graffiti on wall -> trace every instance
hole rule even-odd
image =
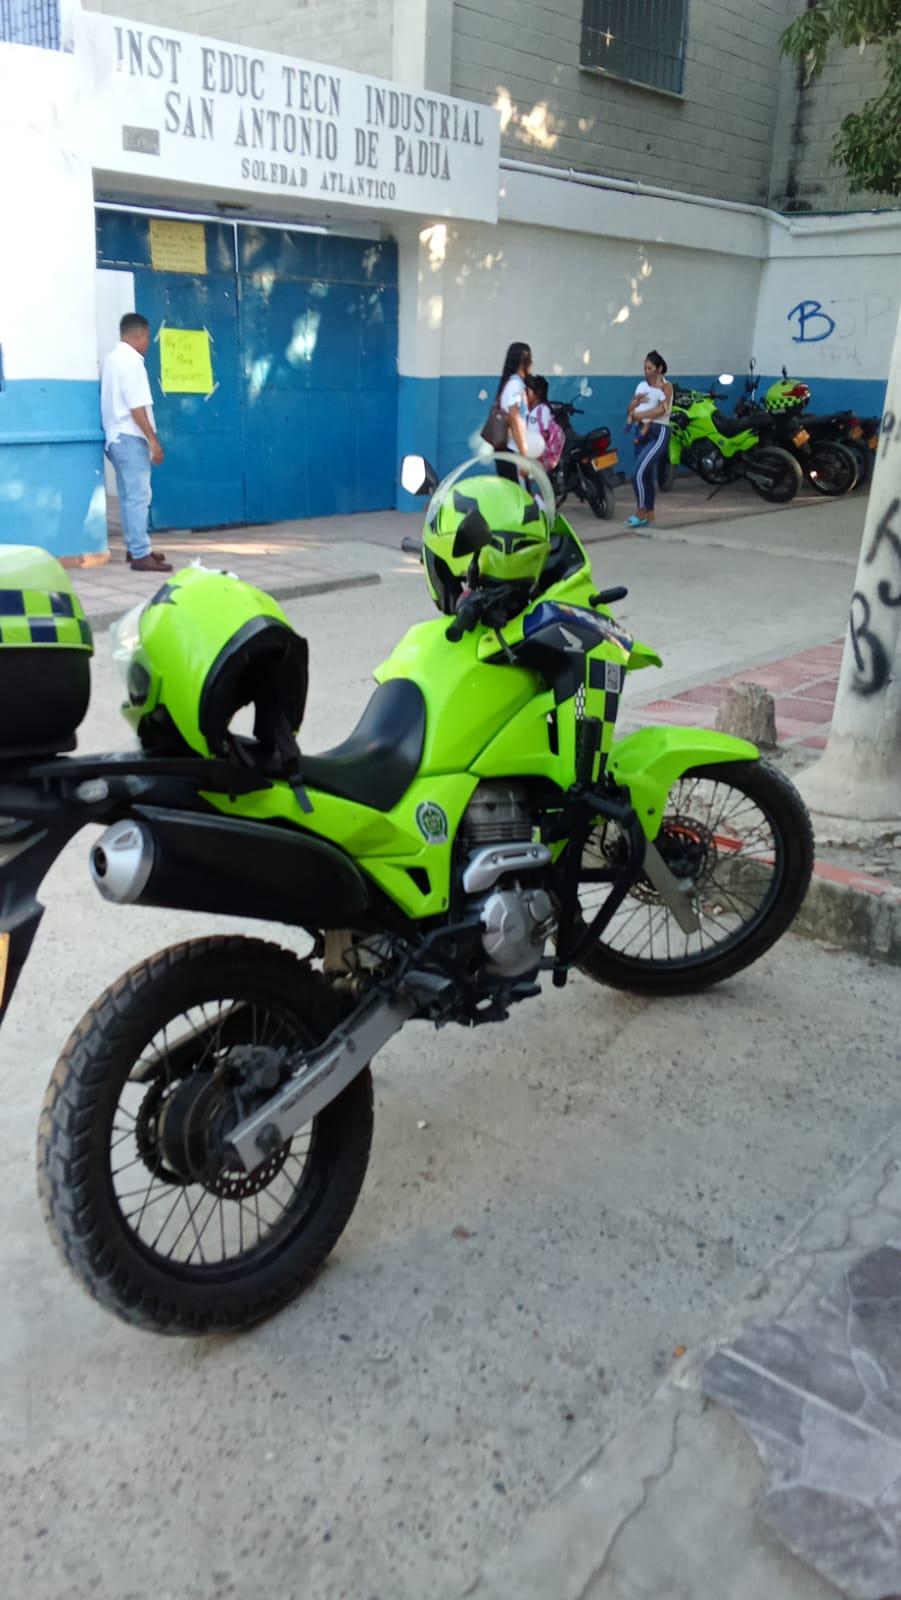
[[[822,309],[822,303],[817,300],[802,300],[787,313],[787,319],[791,324],[796,318],[799,330],[798,334],[792,334],[792,343],[819,343],[829,338],[835,330],[837,321]],[[809,327],[815,331],[808,331]]]
[[[867,594],[858,588],[852,596],[849,622],[851,645],[854,653],[855,671],[852,687],[857,694],[867,698],[880,693],[888,685],[895,640],[888,643],[883,635],[881,611],[897,611],[901,605],[901,498],[896,496],[889,503],[878,524],[865,556],[865,566],[871,566],[880,558],[880,568],[884,574],[875,585],[875,593]],[[890,410],[881,419],[881,452],[883,456],[896,444],[901,443],[901,423]]]

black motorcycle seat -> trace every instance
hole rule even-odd
[[[754,413],[746,417],[735,417],[714,409],[712,420],[715,427],[725,438],[731,438],[749,430],[761,434],[772,431],[776,419],[769,413]]]
[[[851,413],[846,411],[829,414],[821,414],[795,413],[793,419],[798,427],[804,427],[810,434],[828,432],[832,434],[844,431],[849,428]]]
[[[409,679],[390,679],[376,688],[357,726],[343,743],[316,756],[300,755],[301,779],[311,788],[382,811],[389,811],[399,802],[415,778],[421,761],[426,729],[426,708],[422,691]]]
[[[610,430],[606,426],[591,430],[585,434],[575,436],[567,440],[567,451],[583,450],[589,447],[597,447],[603,450],[608,447],[610,440]]]

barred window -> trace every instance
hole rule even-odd
[[[59,0],[0,0],[0,42],[30,45],[57,50],[61,49],[60,30]]]
[[[682,92],[684,56],[688,0],[583,0],[580,66],[678,94]]]

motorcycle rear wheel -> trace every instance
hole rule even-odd
[[[38,1128],[38,1187],[49,1232],[70,1268],[99,1303],[130,1323],[167,1334],[204,1334],[245,1328],[276,1311],[298,1295],[337,1242],[353,1211],[366,1171],[373,1130],[372,1082],[368,1067],[327,1107],[252,1173],[222,1167],[213,1159],[238,1114],[229,1059],[237,1043],[312,1048],[340,1022],[345,1006],[326,979],[277,946],[236,937],[199,939],[167,949],[128,972],[96,1001],[71,1036],[50,1080]]]
[[[602,479],[598,477],[587,484],[586,498],[591,509],[596,516],[602,520],[610,520],[615,512],[615,490]]]
[[[813,488],[821,495],[835,497],[848,492],[855,487],[859,477],[858,464],[854,455],[844,444],[836,441],[817,443],[811,447],[810,454],[811,471],[808,475]]]
[[[755,472],[762,472],[767,481],[762,483],[749,476],[748,480],[754,492],[770,503],[784,504],[791,501],[802,486],[803,474],[800,465],[787,451],[775,446],[757,448],[748,464]]]
[[[640,879],[580,968],[599,983],[639,993],[674,994],[694,992],[734,975],[761,957],[789,927],[806,895],[813,864],[813,833],[806,807],[791,782],[767,761],[759,760],[691,768],[671,789],[657,844],[663,859],[675,876],[692,885],[690,900],[699,916],[699,931],[687,935],[647,879]],[[608,824],[591,835],[583,855],[583,867],[595,867],[622,859],[625,843],[614,825]],[[609,891],[604,884],[584,884],[579,895],[584,922],[590,920]]]

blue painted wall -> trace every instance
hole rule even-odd
[[[0,542],[37,544],[59,557],[101,552],[106,549],[106,520],[98,385],[93,381],[36,379],[7,381],[0,389]]]

